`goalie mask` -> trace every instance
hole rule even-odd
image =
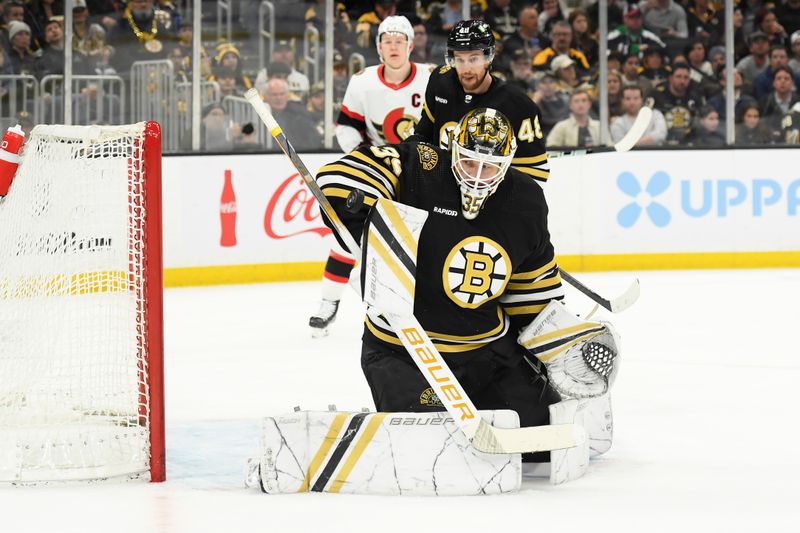
[[[380,46],[382,34],[391,33],[401,34],[405,36],[407,40],[407,58],[409,57],[413,46],[414,32],[412,25],[406,17],[402,16],[389,16],[382,21],[379,26],[376,38],[376,48],[381,62],[383,62],[383,58],[381,54]]]
[[[459,186],[462,199],[462,215],[469,220],[475,219],[490,195],[496,191],[503,179],[511,163],[516,147],[516,143],[510,121],[499,111],[489,108],[478,108],[468,112],[460,121],[453,133],[451,141],[451,150],[452,156],[451,165],[453,173]]]

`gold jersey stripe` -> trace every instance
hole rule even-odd
[[[349,155],[362,161],[372,168],[379,169],[384,176],[390,181],[396,190],[397,190],[399,182],[397,176],[381,165],[376,164],[377,161],[364,154],[359,151],[354,151]]]
[[[457,344],[444,344],[432,341],[439,352],[446,353],[457,353],[471,351],[484,347],[489,342],[479,343]],[[381,330],[367,317],[366,323],[367,327],[376,338],[393,345],[402,346],[402,342],[393,334],[388,334]]]
[[[331,164],[323,167],[318,174],[318,177],[329,172],[343,173],[367,183],[379,190],[386,198],[393,198],[394,196],[386,187],[385,185],[373,177],[358,169],[342,164]]]
[[[515,282],[530,281],[534,280],[546,272],[555,268],[556,264],[555,258],[549,262],[543,266],[539,268],[532,271],[514,273],[511,277],[510,281]]]
[[[537,178],[541,178],[546,180],[549,176],[550,173],[549,170],[535,169],[534,168],[515,166],[512,161],[512,166],[518,170],[533,177]]]
[[[323,460],[328,454],[330,450],[336,442],[337,437],[349,415],[348,413],[338,413],[334,419],[330,427],[319,448],[313,458],[311,462],[298,492],[307,492],[309,488],[310,482],[314,477],[322,464]]]
[[[553,277],[541,280],[528,282],[509,283],[507,287],[507,291],[523,291],[525,292],[536,289],[541,289],[556,286],[561,284],[561,280],[560,273]]]
[[[497,309],[497,313],[498,325],[489,331],[473,335],[465,336],[461,336],[450,334],[440,333],[426,330],[427,335],[433,339],[444,341],[465,342],[474,341],[482,341],[500,334],[505,328],[506,322],[502,307],[498,306]]]
[[[377,413],[371,417],[366,427],[357,441],[352,447],[352,449],[347,459],[337,474],[328,492],[334,493],[338,493],[341,489],[360,458],[372,439],[388,413]]]
[[[506,313],[511,316],[527,314],[538,314],[545,308],[547,304],[538,304],[536,305],[532,305],[516,307],[506,307],[505,310]]]
[[[497,309],[498,325],[494,328],[486,332],[474,335],[466,336],[460,336],[434,332],[427,332],[430,337],[442,340],[463,341],[479,341],[499,334],[505,327],[505,316],[500,305]]]
[[[548,157],[546,152],[539,155],[531,157],[518,157],[512,159],[512,166],[521,165],[528,165],[535,164],[547,161]]]
[[[337,187],[323,187],[323,192],[326,197],[344,198],[346,199],[352,191],[351,189],[344,189]],[[364,199],[364,204],[370,207],[376,203],[376,198],[369,196],[366,193]]]
[[[427,105],[427,101],[423,104],[423,110],[427,116],[430,121],[435,124],[435,122],[436,122],[434,117],[430,111]]]

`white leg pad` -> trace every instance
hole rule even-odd
[[[399,495],[455,495],[496,494],[517,491],[521,484],[521,454],[485,454],[474,449],[448,413],[365,413],[300,411],[282,416],[264,418],[262,429],[262,445],[260,456],[249,460],[245,478],[246,486],[259,489],[266,493],[329,492]],[[519,428],[519,419],[515,411],[482,411],[482,416],[495,427]]]
[[[613,437],[613,421],[610,395],[608,393],[598,397],[582,401],[583,407],[583,418],[582,423],[586,429],[589,441],[590,452],[590,456],[594,458],[606,452],[611,448]]]
[[[564,400],[549,407],[551,424],[574,423],[584,428],[587,434],[587,439],[583,444],[571,449],[557,450],[551,452],[551,458],[550,479],[552,484],[560,484],[581,477],[586,471],[590,458],[594,458],[608,451],[611,447],[613,435],[613,420],[609,393],[595,398],[578,400],[574,399]]]
[[[584,439],[579,445],[573,448],[551,451],[550,482],[555,485],[561,484],[582,477],[587,469],[589,461],[589,448],[588,439]],[[549,406],[551,424],[575,423],[581,426],[580,401],[573,399],[559,402]]]

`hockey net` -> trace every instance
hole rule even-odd
[[[0,201],[0,481],[23,482],[94,480],[120,476],[161,481],[165,478],[164,465],[162,299],[160,192],[161,143],[159,124],[151,122],[125,126],[37,126],[26,142],[21,165],[7,197]]]

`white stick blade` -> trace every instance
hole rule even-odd
[[[629,288],[621,295],[610,302],[611,311],[615,313],[622,311],[633,305],[638,299],[640,295],[640,284],[638,279],[635,279]]]
[[[619,142],[614,145],[614,149],[618,152],[624,152],[628,151],[635,146],[635,145],[644,134],[648,127],[649,127],[652,116],[652,109],[647,106],[643,106],[640,110],[634,123],[631,128],[623,138]]]

